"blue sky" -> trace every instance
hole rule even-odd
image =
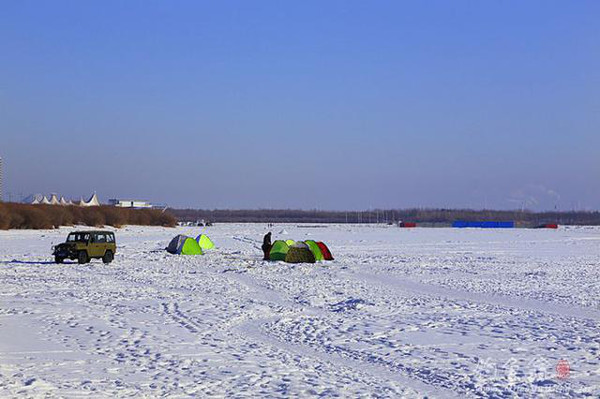
[[[423,206],[552,209],[600,209],[600,1],[300,1],[218,1],[64,1],[3,1],[0,14],[0,155],[5,161],[5,192],[30,194],[55,192],[75,197],[97,191],[101,198],[135,197],[182,207],[221,208],[258,208],[355,209]]]

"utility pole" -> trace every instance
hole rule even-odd
[[[0,158],[0,202],[3,202],[3,161],[1,157]]]

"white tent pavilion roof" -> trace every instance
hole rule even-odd
[[[85,207],[96,206],[100,206],[100,202],[99,201],[96,193],[94,193],[89,199],[88,201],[83,201],[85,200],[81,199],[79,205]]]
[[[25,200],[26,201],[31,204],[58,205],[66,206],[69,205],[76,205],[86,207],[97,206],[101,206],[100,202],[96,193],[94,193],[87,201],[83,200],[83,197],[80,201],[74,202],[71,200],[67,200],[63,195],[59,198],[57,194],[52,194],[49,199],[46,195],[38,194],[32,195]]]

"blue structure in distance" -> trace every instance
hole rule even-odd
[[[514,221],[454,221],[451,227],[458,228],[514,228]]]

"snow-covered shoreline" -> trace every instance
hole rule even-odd
[[[307,396],[457,397],[462,396],[528,397],[539,396],[595,397],[600,393],[600,229],[587,227],[546,230],[401,229],[381,226],[329,225],[325,228],[300,228],[295,225],[278,225],[273,228],[274,238],[319,239],[327,242],[337,260],[317,265],[292,265],[261,261],[261,236],[268,230],[264,224],[221,224],[205,230],[219,248],[199,257],[172,256],[162,250],[175,234],[198,235],[200,228],[125,227],[116,231],[119,250],[114,263],[107,266],[98,261],[84,265],[51,263],[50,246],[63,240],[70,229],[42,231],[0,231],[0,397],[25,396],[267,396],[272,397]],[[569,374],[557,376],[556,366],[561,359],[569,362]]]

